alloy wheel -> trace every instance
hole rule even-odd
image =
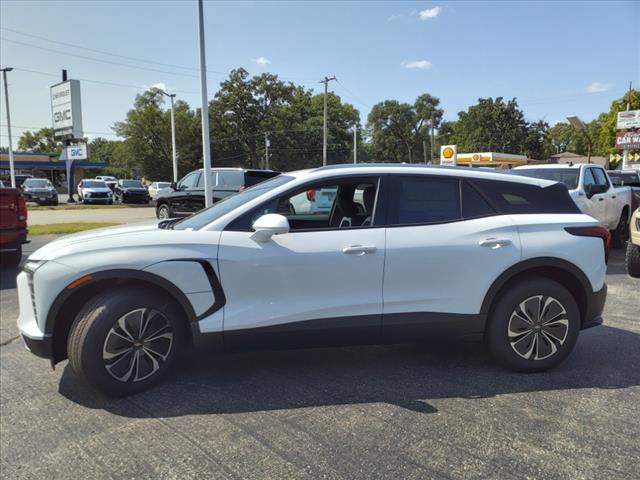
[[[559,351],[567,338],[569,330],[569,321],[567,311],[558,300],[550,296],[538,295],[528,298],[520,303],[511,314],[508,325],[508,336],[511,347],[517,355],[528,360],[542,360],[550,357]]]
[[[159,311],[147,308],[140,308],[129,312],[118,319],[108,333],[103,346],[102,358],[107,372],[116,379],[122,382],[136,382],[141,381],[155,374],[167,359],[173,346],[173,334],[171,324],[165,315]]]

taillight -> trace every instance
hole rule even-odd
[[[608,229],[601,226],[586,226],[584,227],[566,227],[565,230],[570,234],[578,236],[597,237],[603,239],[605,258],[605,262],[608,263],[608,258],[610,249],[611,235]]]
[[[17,211],[18,221],[26,221],[28,215],[25,197],[21,195],[18,196],[18,201],[17,205],[18,205]]]
[[[311,189],[306,191],[306,196],[309,202],[310,201],[314,201],[315,199],[315,189]]]

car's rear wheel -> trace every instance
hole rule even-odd
[[[518,282],[501,294],[490,315],[487,333],[487,342],[492,353],[499,362],[512,370],[524,372],[538,372],[554,367],[567,357],[575,345],[580,327],[580,314],[575,300],[567,289],[555,281],[541,277],[532,277]]]
[[[621,215],[618,225],[614,231],[612,231],[611,244],[612,248],[623,248],[628,238],[629,232],[628,219],[628,215],[625,210]]]
[[[118,288],[97,296],[84,306],[75,319],[68,341],[68,354],[71,368],[93,386],[109,396],[124,396],[144,390],[157,383],[172,366],[184,342],[185,330],[181,319],[182,313],[176,305],[153,290],[145,288]]]
[[[640,278],[640,246],[636,245],[635,246],[630,240],[627,246],[625,261],[627,272],[629,275],[635,278]]]
[[[167,204],[161,204],[157,209],[157,218],[161,220],[163,220],[171,218],[172,214],[171,210]]]

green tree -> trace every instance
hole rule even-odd
[[[54,153],[60,153],[62,149],[61,143],[54,140],[53,132],[53,128],[43,128],[34,132],[30,131],[26,131],[23,133],[18,141],[18,151]]]
[[[430,149],[430,131],[431,123],[437,129],[442,119],[443,110],[439,108],[439,99],[428,94],[423,94],[417,98],[413,105],[392,100],[387,100],[374,105],[368,117],[367,127],[371,137],[372,147],[371,145],[372,154],[379,160],[407,161],[411,163],[422,158],[421,154],[426,143]]]

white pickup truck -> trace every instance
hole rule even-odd
[[[612,246],[622,248],[627,240],[629,232],[628,224],[631,213],[632,195],[630,187],[615,187],[604,168],[595,164],[544,164],[542,165],[530,165],[518,167],[513,170],[514,174],[557,181],[565,184],[571,196],[582,212],[593,217],[612,232]]]

